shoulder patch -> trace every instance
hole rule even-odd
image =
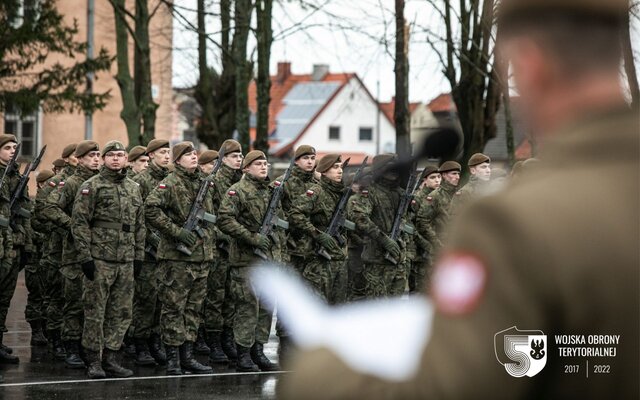
[[[56,187],[57,185],[54,181],[50,181],[49,180],[48,185],[52,187]]]
[[[413,205],[417,204],[416,200],[412,200],[411,203]]]
[[[368,197],[369,191],[367,190],[362,190],[361,193],[361,195],[365,196],[363,197]]]
[[[431,202],[433,199],[433,197],[429,196],[426,197],[427,201]]]
[[[214,185],[215,185],[213,181],[209,181],[209,187],[214,187]]]
[[[432,287],[432,291],[435,303],[437,309],[446,314],[453,315],[462,315],[473,311],[480,301],[484,292],[487,281],[487,269],[483,261],[474,254],[463,252],[452,252],[443,256],[435,265]]]
[[[237,192],[233,190],[229,190],[228,193],[229,196],[234,196],[238,193]]]
[[[169,186],[164,183],[160,183],[158,186],[159,189],[165,189]]]
[[[63,187],[65,185],[65,181],[60,181],[58,184],[58,186]]]
[[[461,195],[461,191],[456,191],[455,195]]]
[[[88,195],[90,193],[90,189],[88,188],[85,188],[81,189],[81,194],[84,195]]]
[[[276,187],[281,186],[282,183],[280,181],[276,180],[273,182],[273,183],[275,187],[276,185]]]
[[[310,197],[312,197],[314,195],[314,191],[309,189],[309,190],[306,191],[306,195]]]

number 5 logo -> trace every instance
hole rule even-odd
[[[547,337],[542,331],[536,330],[521,331],[514,326],[498,332],[494,336],[494,349],[498,362],[504,366],[507,373],[514,377],[520,377],[525,376],[532,377],[539,373],[546,366],[547,344]]]

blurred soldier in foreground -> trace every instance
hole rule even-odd
[[[496,196],[481,199],[463,211],[436,266],[432,289],[436,311],[430,338],[415,376],[406,381],[390,381],[354,371],[333,353],[321,348],[301,355],[294,374],[286,377],[281,393],[283,399],[534,398],[569,398],[580,392],[582,398],[638,398],[639,294],[639,148],[640,115],[628,109],[620,85],[620,32],[630,7],[627,0],[503,0],[500,6],[499,29],[502,40],[499,49],[509,60],[526,116],[541,142],[540,162],[535,169]],[[523,362],[498,360],[494,346],[495,334],[515,326],[521,330],[539,330],[548,336],[542,345],[548,354],[546,365],[535,378],[510,376],[508,367],[523,366]],[[587,377],[581,366],[580,375],[565,375],[564,365],[569,362],[585,366],[585,358],[561,358],[553,337],[562,334],[595,335],[620,335],[615,358],[593,358],[589,364],[610,363],[610,373]],[[629,180],[623,185],[611,178],[620,176]],[[600,182],[599,191],[593,191],[594,178]],[[505,344],[506,338],[495,346],[499,352]],[[607,212],[597,212],[606,203]],[[514,357],[530,356],[522,351]]]

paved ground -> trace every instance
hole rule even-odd
[[[13,348],[21,361],[19,365],[0,365],[0,372],[4,377],[4,383],[0,385],[0,399],[63,399],[67,400],[80,399],[88,400],[109,399],[186,399],[190,400],[203,399],[273,399],[275,386],[282,373],[267,373],[239,374],[227,367],[216,367],[212,375],[172,377],[164,376],[164,368],[136,367],[132,360],[124,360],[125,366],[134,370],[134,377],[125,379],[110,379],[98,381],[87,380],[84,370],[65,370],[63,362],[55,361],[46,347],[29,347],[30,329],[24,318],[24,311],[27,293],[24,283],[24,277],[21,273],[6,323],[9,330],[4,337],[5,344]],[[270,343],[265,346],[265,352],[272,360],[276,359],[277,338],[272,335]],[[206,356],[198,356],[201,362],[206,361]]]

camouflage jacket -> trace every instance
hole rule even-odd
[[[365,241],[365,237],[360,233],[356,230],[347,230],[348,246],[349,249],[362,249],[364,245]],[[354,193],[349,199],[347,203],[346,215],[352,215],[354,206],[358,200],[357,195],[359,193]]]
[[[199,169],[191,173],[176,164],[175,170],[167,175],[151,192],[145,200],[145,214],[147,223],[161,234],[157,255],[158,259],[194,262],[211,261],[217,255],[213,225],[202,221],[201,226],[204,237],[198,237],[195,245],[190,248],[193,253],[189,256],[176,249],[178,236],[187,218],[192,205],[196,197],[203,179]],[[211,187],[203,202],[206,212],[213,213],[213,182],[209,181]]]
[[[449,220],[449,210],[451,201],[458,191],[458,187],[451,184],[443,180],[440,187],[434,190],[427,198],[426,204],[420,208],[419,212],[416,218],[417,225],[421,225],[420,231],[424,231],[429,224],[441,240]]]
[[[365,243],[362,255],[363,262],[376,263],[389,263],[384,257],[386,252],[380,245],[380,241],[384,235],[389,235],[392,227],[396,212],[403,190],[397,186],[396,182],[381,180],[373,183],[367,189],[362,190],[360,194],[353,196],[353,203],[349,209],[348,218],[356,224],[356,230],[361,236],[369,238]],[[399,240],[400,248],[404,248],[404,244],[403,240]]]
[[[3,184],[0,190],[0,219],[2,219],[2,226],[0,226],[0,259],[13,258],[15,257],[15,252],[13,249],[13,239],[12,230],[9,225],[10,211],[9,205],[10,203],[10,194],[9,185]]]
[[[229,188],[240,180],[242,176],[242,172],[239,170],[235,170],[229,167],[225,164],[222,164],[213,179],[214,185],[213,195],[214,207],[217,215],[219,209],[226,195]],[[229,236],[221,232],[216,223],[216,238],[221,243],[226,243],[221,246],[228,250],[231,239]],[[221,252],[221,256],[225,257],[228,256],[225,252]]]
[[[292,207],[295,199],[306,192],[310,187],[319,183],[315,178],[313,171],[309,172],[304,171],[296,165],[293,165],[291,175],[285,184],[284,189],[284,194],[282,198],[282,209],[287,215]],[[290,255],[294,255],[300,257],[305,257],[310,254],[305,248],[309,241],[305,236],[304,232],[300,231],[296,227],[290,226],[290,228],[286,233],[286,240],[288,244],[287,249]],[[284,175],[282,175],[273,180],[275,181],[282,182]]]
[[[415,241],[416,247],[416,256],[415,261],[429,261],[433,255],[434,249],[439,247],[440,245],[434,229],[430,224],[419,224],[419,218],[420,210],[427,207],[430,200],[429,195],[435,190],[425,186],[424,188],[418,190],[411,205],[411,210],[413,214],[413,223],[416,229]]]
[[[229,258],[231,266],[248,266],[252,263],[261,259],[254,255],[254,249],[250,242],[253,235],[259,231],[271,197],[271,190],[269,186],[269,181],[255,178],[249,174],[245,174],[240,181],[230,187],[219,209],[218,222],[219,229],[233,239],[230,247]],[[272,247],[266,256],[273,259],[276,248]]]
[[[138,184],[126,177],[126,171],[113,171],[103,166],[98,174],[85,181],[77,193],[73,206],[71,232],[77,249],[79,262],[95,259],[116,262],[130,262],[134,260],[142,260],[144,256],[144,246],[145,232],[143,206]]]
[[[449,213],[451,217],[459,213],[461,209],[474,199],[479,197],[489,191],[490,182],[479,179],[472,175],[464,187],[457,191],[451,202],[449,209]]]
[[[78,166],[75,170],[74,174],[67,179],[59,182],[58,187],[51,191],[44,205],[43,213],[59,231],[63,238],[62,254],[61,265],[66,265],[75,264],[79,262],[77,251],[73,237],[70,233],[73,204],[80,186],[88,179],[100,172],[96,170],[91,170],[82,166]]]
[[[151,161],[148,168],[135,176],[131,179],[139,185],[141,196],[144,202],[153,189],[165,178],[167,177],[169,173],[168,169],[160,166]],[[145,239],[146,247],[152,246],[157,255],[157,250],[159,243],[160,234],[147,220],[146,225],[147,230]],[[155,258],[149,254],[145,252],[145,260],[150,261],[155,261]]]
[[[334,182],[325,177],[321,177],[320,183],[312,185],[307,189],[305,193],[298,195],[293,201],[290,209],[288,215],[290,226],[303,234],[300,241],[298,241],[296,250],[312,255],[315,254],[316,246],[313,240],[319,233],[326,231],[330,223],[335,209],[344,191],[344,184]],[[339,253],[331,252],[332,259],[341,260],[346,258],[346,249],[342,249]]]
[[[33,233],[31,226],[30,217],[13,214],[10,218],[13,222],[12,229],[12,240],[14,246],[24,246],[27,251],[33,251],[32,237]],[[18,166],[8,171],[5,180],[4,185],[6,185],[9,192],[9,203],[11,197],[16,189],[22,176],[18,170]],[[19,207],[30,213],[33,213],[33,203],[29,197],[28,188],[25,187],[24,192],[17,202]],[[0,164],[0,176],[4,173],[6,166]]]
[[[50,261],[58,261],[62,252],[62,248],[63,238],[58,229],[54,229],[55,225],[50,220],[45,210],[46,205],[52,191],[58,187],[59,182],[65,180],[74,173],[75,167],[67,164],[63,170],[53,177],[46,181],[44,186],[38,192],[35,200],[34,215],[32,221],[32,226],[37,230],[39,226],[46,230],[47,236],[43,242],[42,257],[46,258]]]

